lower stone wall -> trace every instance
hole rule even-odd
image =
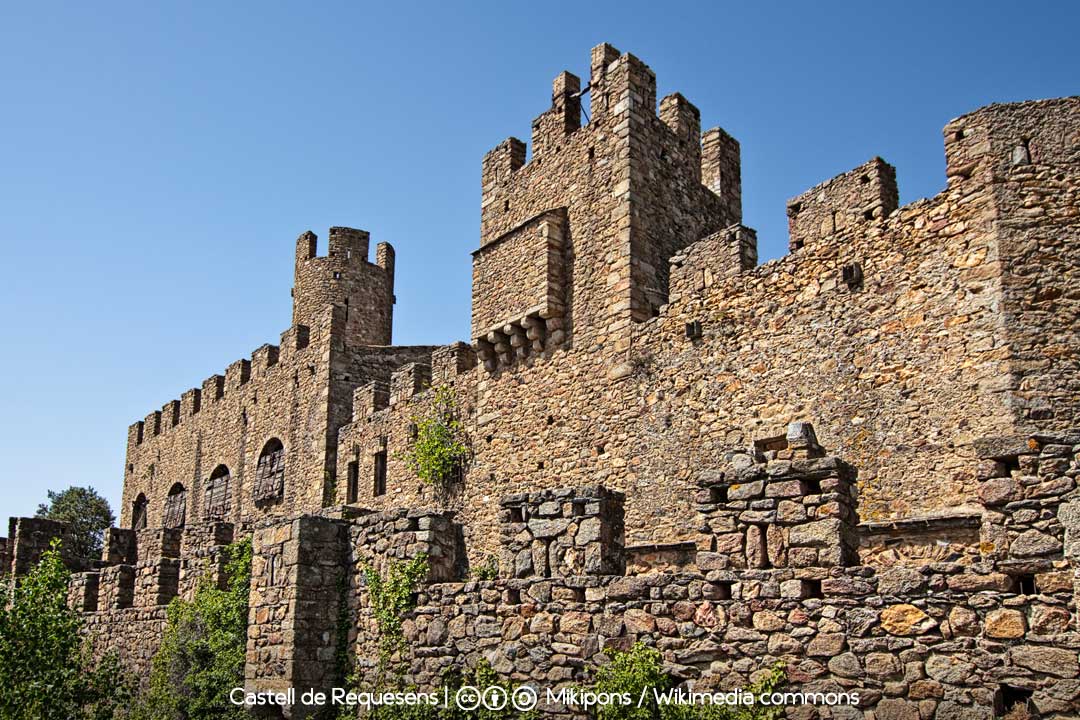
[[[823,452],[809,426],[797,425],[786,436],[728,456],[726,465],[703,472],[695,500],[712,540],[704,545],[625,546],[622,495],[600,486],[548,490],[505,498],[500,505],[505,548],[494,579],[467,581],[463,528],[451,511],[403,509],[377,513],[350,508],[328,508],[318,515],[269,520],[253,527],[253,559],[245,678],[248,690],[325,689],[343,683],[347,657],[356,676],[371,685],[379,667],[380,631],[372,613],[367,570],[386,576],[395,565],[424,555],[430,570],[416,591],[416,607],[402,619],[406,645],[392,663],[403,667],[403,682],[431,690],[442,683],[444,670],[486,661],[511,682],[555,689],[588,683],[590,669],[607,661],[606,649],[626,650],[639,642],[660,650],[669,671],[693,690],[734,690],[777,661],[784,665],[790,691],[859,693],[858,706],[790,707],[788,717],[887,720],[964,720],[996,717],[1017,701],[1046,718],[1080,717],[1080,490],[1080,434],[991,439],[978,443],[981,512],[927,520],[921,540],[942,539],[947,555],[902,556],[919,538],[918,522],[870,529],[856,525],[854,469]],[[165,601],[194,587],[200,573],[218,572],[224,542],[233,538],[234,527],[223,525],[185,529],[182,542],[166,531],[138,531],[134,549],[129,534],[119,533],[111,557],[128,561],[73,576],[70,598],[84,615],[95,653],[117,652],[126,665],[145,676],[165,626]],[[858,549],[871,558],[897,557],[877,568],[859,563]],[[547,715],[577,716],[581,708],[545,706]],[[306,717],[312,708],[280,708],[285,717]]]
[[[827,570],[764,570],[727,573],[559,578],[439,584],[425,588],[404,633],[413,652],[407,682],[436,687],[446,667],[473,666],[482,659],[513,681],[555,688],[588,681],[589,668],[607,662],[602,653],[607,648],[625,650],[638,641],[660,650],[674,675],[692,682],[694,690],[730,690],[748,685],[755,672],[783,661],[791,689],[806,692],[858,692],[859,706],[822,709],[821,717],[932,718],[992,718],[1002,709],[1003,698],[1029,693],[1039,714],[1080,712],[1080,638],[1072,621],[1070,592],[1030,595],[1016,593],[1014,579],[983,567],[942,564],[917,570],[899,568],[879,574],[864,566]],[[573,708],[548,706],[544,715],[582,715]],[[789,717],[813,717],[809,707],[791,709]]]
[[[152,659],[160,645],[166,624],[166,606],[105,610],[85,614],[83,618],[83,628],[94,657],[103,658],[111,654],[116,656],[124,666],[145,681],[148,677]]]

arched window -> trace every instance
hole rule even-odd
[[[255,479],[254,496],[255,501],[266,501],[278,499],[283,496],[285,467],[283,443],[277,438],[273,438],[265,444],[258,460]]]
[[[131,527],[136,530],[145,529],[148,521],[147,516],[148,501],[144,494],[140,493],[132,504]]]
[[[179,483],[175,483],[170,489],[165,502],[162,525],[166,528],[176,528],[183,527],[185,522],[186,504],[186,491],[183,485]]]
[[[230,471],[225,465],[219,465],[212,472],[206,486],[204,498],[204,515],[206,519],[223,519],[228,515],[231,503],[230,486]]]

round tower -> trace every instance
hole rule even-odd
[[[389,243],[378,243],[375,264],[368,261],[369,232],[343,227],[331,227],[329,233],[327,256],[317,256],[317,236],[311,231],[304,232],[297,240],[293,292],[293,325],[313,326],[326,306],[337,305],[345,309],[347,342],[352,345],[390,345],[392,338],[392,318],[394,299],[394,249]]]

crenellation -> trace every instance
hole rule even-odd
[[[431,366],[427,364],[409,363],[396,370],[391,374],[389,397],[389,405],[395,405],[407,401],[417,394],[422,392],[431,385]]]
[[[485,155],[482,162],[482,209],[487,207],[495,199],[494,195],[497,189],[504,184],[511,176],[515,172],[525,165],[526,147],[524,143],[517,138],[511,137],[501,143]],[[504,213],[510,208],[503,208]],[[497,207],[492,211],[498,211]]]
[[[328,246],[328,257],[337,257],[346,261],[359,261],[368,259],[370,234],[366,231],[343,227],[331,227],[329,231]]]
[[[91,613],[98,611],[100,572],[95,570],[72,574],[69,586],[68,601],[69,605],[78,612]]]
[[[130,564],[140,565],[153,562],[159,558],[174,559],[180,558],[181,542],[183,534],[183,528],[158,528],[148,528],[135,531],[135,549],[136,547],[135,562]]]
[[[709,130],[702,135],[700,177],[703,184],[719,198],[725,209],[725,213],[734,223],[742,220],[741,185],[741,150],[738,141],[721,128],[717,127]]]
[[[219,401],[224,397],[226,388],[225,377],[218,374],[214,374],[204,380],[202,384],[200,396],[202,405],[210,406]]]
[[[143,441],[145,423],[141,420],[130,425],[128,429],[128,447],[141,444]]]
[[[681,147],[685,148],[689,173],[697,175],[698,181],[702,181],[702,148],[705,142],[701,132],[700,110],[680,93],[674,93],[663,98],[660,102],[659,118],[671,130]]]
[[[226,368],[224,386],[225,384],[225,392],[238,390],[250,380],[251,374],[251,364],[249,360],[245,359],[241,359],[233,362]]]
[[[464,342],[459,341],[448,345],[442,346],[433,351],[431,358],[432,376],[432,384],[436,386],[444,384],[454,385],[457,377],[472,370],[477,365],[477,354],[470,345]]]
[[[155,410],[146,416],[143,422],[144,434],[152,437],[160,435],[161,430],[161,420],[162,414],[160,410]]]
[[[270,369],[278,364],[280,352],[278,345],[264,344],[253,352],[250,360],[251,372],[255,378],[263,377]]]
[[[742,225],[734,225],[701,238],[671,259],[670,280],[670,300],[674,302],[683,301],[698,294],[707,292],[715,285],[741,273],[752,270],[757,266],[757,239],[755,231]]]
[[[293,300],[293,325],[315,326],[327,306],[344,307],[349,344],[389,346],[392,334],[393,280],[394,267],[393,248],[387,243],[380,243],[375,264],[368,262],[369,235],[366,231],[334,226],[330,231],[328,255],[324,257],[316,256],[315,249],[316,238],[310,231],[300,237],[294,275]]]
[[[162,421],[164,430],[168,430],[177,426],[181,420],[181,412],[180,401],[174,399],[164,405],[161,412]]]
[[[134,529],[113,527],[107,529],[105,534],[101,559],[106,565],[123,564],[135,564],[138,559],[138,531]]]
[[[120,610],[133,607],[135,583],[135,566],[127,564],[119,564],[104,568],[100,571],[99,580],[99,595],[98,608],[102,610]]]
[[[387,407],[390,399],[390,388],[386,385],[375,381],[371,381],[354,389],[352,422],[365,420],[375,413]]]
[[[533,121],[532,128],[532,145],[533,161],[550,154],[559,152],[567,136],[581,127],[581,79],[569,72],[564,71],[555,78],[553,83],[551,108]]]
[[[154,562],[142,562],[134,568],[134,574],[131,607],[143,608],[167,605],[179,593],[180,563],[179,558],[162,558]]]
[[[191,417],[199,412],[201,408],[201,388],[192,388],[185,391],[181,396],[180,402],[181,406],[180,414],[181,418]]]
[[[791,253],[808,246],[820,253],[838,237],[860,231],[869,224],[879,224],[898,208],[898,193],[894,168],[880,158],[874,158],[861,166],[836,177],[801,194],[787,203]]]

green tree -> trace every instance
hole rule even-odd
[[[230,546],[226,567],[229,582],[224,590],[207,580],[200,584],[192,600],[174,599],[167,609],[167,622],[161,645],[152,662],[148,692],[137,716],[149,720],[194,720],[250,717],[243,708],[232,704],[229,699],[230,689],[243,685],[252,551],[251,539],[247,538]]]
[[[0,720],[103,720],[123,717],[122,708],[130,702],[134,688],[133,680],[120,667],[113,655],[94,666],[80,635],[81,617],[67,605],[67,594],[70,575],[61,558],[59,540],[55,540],[35,567],[16,583],[9,581],[0,584],[0,594],[10,602],[0,602]]]
[[[70,550],[75,556],[81,558],[99,558],[102,552],[104,532],[115,522],[115,517],[107,500],[90,487],[85,488],[72,486],[60,492],[48,491],[48,503],[39,505],[36,515],[40,518],[45,518],[65,522],[71,527]]]

